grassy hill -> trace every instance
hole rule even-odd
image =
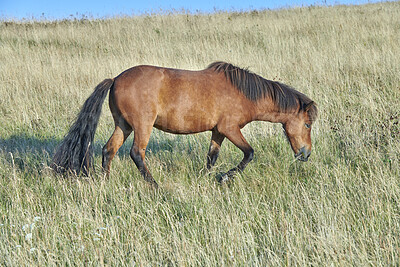
[[[244,13],[221,13],[209,15],[178,14],[115,18],[104,20],[71,20],[51,22],[0,22],[0,265],[138,265],[142,266],[169,265],[207,266],[232,265],[274,266],[278,265],[399,265],[400,245],[400,179],[399,163],[400,141],[400,2],[355,6],[315,7]],[[91,178],[75,177],[63,179],[54,175],[48,168],[53,153],[85,100],[99,82],[135,65],[147,64],[198,70],[217,60],[227,61],[248,68],[266,78],[282,81],[305,93],[318,103],[320,114],[312,133],[314,148],[309,163],[296,162],[279,124],[253,123],[244,128],[244,135],[255,150],[255,158],[231,186],[219,186],[214,176],[236,165],[243,154],[229,142],[225,142],[216,165],[211,176],[205,170],[205,158],[209,143],[210,133],[187,136],[170,135],[154,129],[147,153],[147,163],[162,190],[155,192],[144,182],[129,156],[131,136],[113,161],[110,179],[104,179],[100,171]],[[96,136],[95,151],[96,169],[100,170],[102,147],[113,131],[113,122],[108,107],[105,103]]]

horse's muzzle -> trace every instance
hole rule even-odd
[[[295,158],[299,160],[304,162],[308,161],[308,159],[311,153],[311,151],[306,149],[305,147],[302,147],[296,155],[295,153]]]

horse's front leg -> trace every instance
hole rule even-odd
[[[218,131],[215,127],[212,131],[212,135],[209,150],[207,156],[207,170],[210,170],[214,165],[216,161],[217,160],[221,145],[225,137],[225,136],[218,132]]]
[[[236,128],[235,130],[226,133],[225,136],[236,146],[244,153],[244,156],[242,160],[238,165],[227,172],[227,173],[223,174],[219,180],[220,183],[226,182],[232,179],[236,172],[240,171],[241,172],[244,170],[248,163],[252,160],[254,155],[254,151],[253,149],[247,142],[243,136],[239,128]]]

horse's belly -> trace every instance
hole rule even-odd
[[[166,132],[178,134],[188,134],[201,132],[205,131],[210,130],[215,127],[216,123],[212,117],[198,116],[202,114],[197,114],[193,113],[189,114],[177,114],[171,113],[173,114],[162,115],[158,115],[153,127],[155,127]]]

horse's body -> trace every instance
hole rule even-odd
[[[238,166],[227,173],[224,177],[230,177],[237,170],[243,170],[253,156],[253,150],[239,130],[249,122],[257,120],[282,123],[295,154],[302,160],[307,160],[311,150],[310,126],[316,117],[316,107],[310,99],[301,93],[281,83],[270,81],[248,71],[223,62],[215,62],[204,70],[198,71],[179,70],[152,66],[139,66],[126,70],[114,79],[107,79],[100,83],[85,103],[77,120],[71,128],[53,159],[53,167],[58,171],[72,170],[78,173],[82,168],[85,173],[91,164],[91,145],[101,110],[101,105],[110,89],[109,104],[115,123],[115,131],[103,149],[103,168],[109,174],[110,163],[117,151],[133,130],[134,138],[131,157],[146,180],[156,185],[144,162],[146,149],[153,127],[175,134],[191,134],[211,130],[212,137],[207,159],[207,168],[211,168],[216,161],[221,144],[225,137],[243,151],[244,157]]]

